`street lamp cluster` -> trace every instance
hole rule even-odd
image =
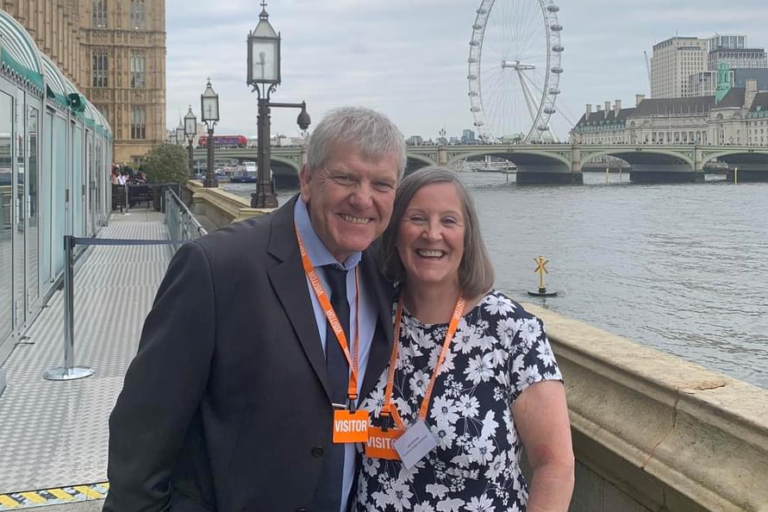
[[[249,33],[247,41],[248,47],[248,67],[247,84],[258,93],[257,142],[257,155],[258,165],[257,190],[252,195],[251,206],[255,208],[277,208],[277,200],[271,175],[270,158],[270,107],[297,108],[301,110],[296,122],[302,131],[307,129],[312,121],[306,110],[306,102],[296,103],[270,103],[270,96],[281,82],[280,51],[281,37],[270,24],[265,1],[263,1],[259,22],[254,30]],[[207,172],[204,187],[216,187],[214,145],[213,137],[215,125],[219,122],[219,104],[218,95],[213,90],[209,77],[205,91],[201,96],[201,120],[208,128],[207,151]],[[190,176],[194,176],[193,159],[193,140],[197,133],[197,120],[190,105],[189,111],[171,136],[171,141],[182,145],[185,139],[188,144]]]
[[[206,178],[203,185],[209,188],[218,186],[215,173],[213,134],[215,125],[219,120],[219,111],[218,94],[214,93],[209,77],[205,91],[201,96],[201,103],[202,121],[208,128],[208,138],[207,143],[208,153]],[[195,176],[193,148],[194,139],[197,134],[197,119],[190,104],[188,111],[183,120],[180,119],[179,125],[171,135],[171,142],[182,146],[186,138],[188,148],[188,164],[190,177]]]

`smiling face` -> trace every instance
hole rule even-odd
[[[459,289],[459,269],[464,253],[465,223],[462,203],[455,186],[450,183],[437,183],[425,186],[416,192],[406,209],[399,227],[397,246],[399,256],[406,273],[406,279],[409,284],[427,286],[444,286],[451,289]]]
[[[395,193],[398,181],[398,159],[391,155],[372,161],[363,159],[355,148],[340,149],[337,145],[332,148],[322,167],[310,170],[305,166],[300,173],[301,189],[301,199],[307,204],[313,228],[337,261],[344,262],[352,253],[365,250],[385,229],[391,217]]]

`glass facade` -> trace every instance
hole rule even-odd
[[[0,92],[0,345],[10,336],[13,329],[13,303],[12,299],[13,271],[13,161],[14,150],[13,145],[13,97],[4,92]]]

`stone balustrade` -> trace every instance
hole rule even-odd
[[[257,209],[251,208],[248,202],[243,198],[219,188],[204,188],[201,182],[193,180],[187,183],[186,187],[182,192],[182,199],[190,208],[194,214],[204,216],[219,229],[234,222],[238,222],[252,217],[266,214],[272,211],[271,209]]]
[[[714,373],[697,365],[535,306],[525,307],[542,318],[565,379],[577,462],[577,482],[571,512],[709,511],[726,512],[737,511],[768,512],[768,392],[740,381]]]

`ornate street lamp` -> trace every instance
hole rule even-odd
[[[175,143],[179,145],[183,145],[185,135],[184,131],[184,127],[182,122],[180,118],[179,126],[176,128],[175,133]]]
[[[197,131],[197,120],[190,106],[187,114],[184,119],[184,130],[188,143],[189,176],[191,177],[195,176],[194,175],[193,141]]]
[[[306,110],[306,103],[270,103],[270,96],[281,82],[280,64],[281,59],[280,52],[281,36],[273,28],[269,22],[266,10],[266,1],[263,1],[259,22],[254,30],[250,32],[247,40],[248,50],[248,67],[247,84],[258,93],[257,144],[258,172],[256,193],[252,193],[251,208],[274,208],[278,205],[273,183],[271,179],[270,150],[270,107],[301,108],[297,121],[301,129],[306,130],[312,122]]]
[[[201,118],[208,128],[207,151],[207,174],[204,183],[204,187],[210,188],[218,186],[215,175],[214,148],[214,142],[213,138],[215,125],[219,120],[219,102],[218,95],[213,91],[209,77],[205,92],[201,96]]]

